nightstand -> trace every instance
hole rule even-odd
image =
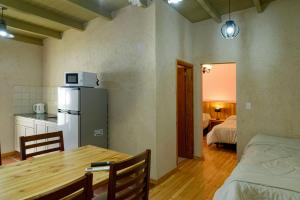
[[[222,119],[210,119],[209,127],[209,131],[215,126],[224,122],[226,120]]]

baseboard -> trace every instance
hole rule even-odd
[[[177,170],[177,166],[176,168],[167,173],[163,176],[160,178],[156,180],[154,179],[150,179],[150,183],[154,185],[157,185],[163,182],[175,173],[176,173],[178,169]]]
[[[203,161],[204,160],[204,156],[195,156],[194,154],[194,158],[195,160],[199,160]]]
[[[3,158],[11,157],[15,157],[19,155],[20,154],[16,151],[11,151],[13,152],[2,153],[1,156]]]
[[[161,183],[167,179],[175,173],[177,172],[178,168],[177,166],[176,168],[167,173],[163,176],[160,178],[156,180],[157,179],[150,179],[150,184],[155,185],[157,185]],[[193,159],[202,161],[204,160],[204,156],[195,156],[194,154]]]

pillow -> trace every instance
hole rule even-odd
[[[208,113],[203,113],[203,120],[210,120],[211,118],[210,114]]]

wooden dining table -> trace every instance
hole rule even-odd
[[[74,150],[61,152],[57,152],[23,161],[21,161],[0,167],[0,200],[9,200],[32,199],[36,196],[64,185],[84,175],[85,173],[85,168],[90,167],[91,162],[112,161],[120,161],[129,158],[130,156],[126,154],[114,151],[93,146],[85,146]],[[107,171],[93,172],[93,184],[94,188],[107,184],[109,176],[109,172]]]

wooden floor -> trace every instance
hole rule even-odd
[[[150,190],[150,199],[157,200],[201,200],[212,199],[215,192],[223,183],[225,179],[229,176],[236,164],[236,154],[234,150],[227,148],[218,147],[217,149],[215,145],[207,147],[206,143],[203,143],[204,147],[204,160],[183,160],[179,165],[178,171],[163,182]],[[7,164],[9,163],[16,162],[18,158],[13,157],[9,157],[2,160],[3,164]]]
[[[207,147],[206,143],[203,143],[204,147],[204,160],[185,160],[179,164],[179,168],[177,172],[160,184],[151,189],[150,194],[150,199],[157,200],[201,200],[212,199],[215,192],[223,183],[225,179],[229,176],[236,164],[237,160],[235,151],[229,148],[218,148],[214,145],[210,147]]]

